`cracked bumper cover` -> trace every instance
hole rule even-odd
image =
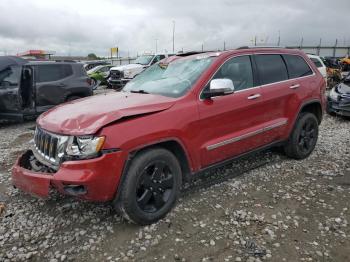
[[[108,153],[94,159],[74,161],[69,161],[62,163],[59,169],[56,173],[47,173],[37,172],[30,170],[23,166],[31,151],[27,151],[18,158],[12,170],[12,182],[14,186],[32,195],[43,197],[48,197],[50,188],[54,188],[63,194],[69,194],[64,188],[67,186],[82,186],[86,189],[86,193],[78,196],[79,198],[92,201],[108,201],[114,198],[121,176],[124,163],[122,153],[118,152]]]

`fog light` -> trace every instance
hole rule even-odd
[[[86,188],[84,187],[86,186],[80,185],[65,185],[63,189],[64,189],[64,190],[67,194],[75,196],[82,195],[86,194],[87,192]]]

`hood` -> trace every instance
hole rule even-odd
[[[83,135],[94,134],[102,127],[110,123],[121,119],[127,117],[162,111],[168,109],[175,103],[176,99],[158,95],[120,92],[117,92],[112,94],[98,95],[69,102],[54,108],[41,115],[37,121],[38,125],[45,129],[54,133],[72,135]]]
[[[109,70],[116,70],[123,71],[133,69],[139,68],[143,68],[144,66],[145,65],[137,64],[127,64],[129,65],[125,65],[113,67]]]

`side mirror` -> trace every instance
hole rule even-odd
[[[231,79],[225,79],[227,78],[223,79],[215,79],[211,80],[209,88],[209,90],[203,92],[203,96],[207,99],[212,97],[228,95],[234,93],[234,87],[233,83]]]

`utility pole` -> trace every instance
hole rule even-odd
[[[317,50],[317,54],[319,57],[320,53],[321,46],[322,40],[322,38],[320,38],[319,44]]]
[[[299,49],[302,49],[303,43],[303,38],[302,36],[300,44]]]
[[[173,33],[172,46],[173,54],[175,54],[175,50],[174,52],[175,48],[175,44],[174,46],[175,40],[175,21],[173,21]]]
[[[204,50],[204,45],[202,43],[201,49],[203,53]]]
[[[335,57],[337,44],[338,44],[338,39],[336,39],[335,44],[333,50],[333,57]]]
[[[224,47],[223,49],[225,52],[226,48],[226,44],[224,40]]]
[[[280,46],[280,30],[278,30],[278,41],[277,46]]]
[[[257,36],[255,34],[254,41],[254,46],[258,45],[257,44]]]
[[[158,40],[156,37],[155,42],[155,47],[156,45],[155,50],[156,55],[158,52]]]

